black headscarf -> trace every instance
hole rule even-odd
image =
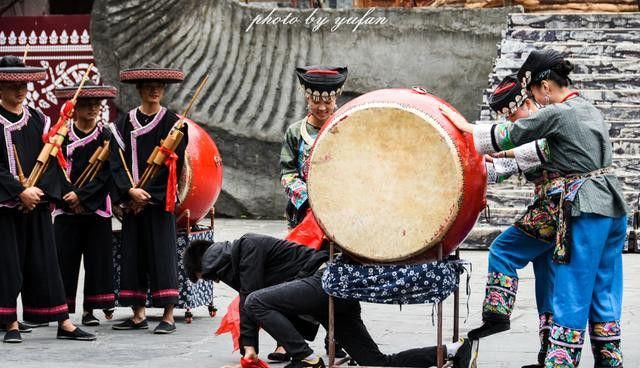
[[[517,74],[517,78],[521,83],[523,88],[528,88],[532,83],[536,83],[547,78],[554,67],[558,66],[564,59],[561,53],[555,50],[549,49],[539,51],[535,50],[531,52],[521,67]]]
[[[504,78],[488,98],[488,101],[490,108],[499,114],[509,115],[515,112],[522,104],[528,96],[525,87],[524,89],[518,81],[516,74],[512,74]]]
[[[342,87],[346,80],[348,71],[346,67],[315,66],[296,67],[296,74],[305,92],[305,96],[311,96],[315,99],[335,97],[342,92]]]

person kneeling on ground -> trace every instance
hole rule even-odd
[[[241,325],[240,346],[245,359],[256,360],[258,356],[258,324],[268,333],[285,347],[293,360],[284,368],[325,368],[324,361],[309,347],[299,329],[298,316],[310,317],[327,328],[328,318],[328,296],[321,287],[321,278],[328,255],[326,251],[317,251],[284,240],[262,235],[247,234],[232,242],[213,243],[205,241],[194,241],[185,251],[184,264],[192,281],[200,278],[224,283],[240,292],[240,315]],[[335,308],[335,331],[336,339],[356,363],[363,366],[427,367],[437,365],[437,347],[430,347],[407,350],[396,354],[386,355],[381,352],[362,322],[360,304],[356,301],[336,299]],[[468,368],[472,360],[471,342],[464,340],[446,346],[447,357],[452,360],[456,368]]]

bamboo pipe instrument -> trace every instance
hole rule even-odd
[[[139,182],[136,186],[138,188],[143,188],[147,183],[151,179],[157,174],[160,166],[164,164],[167,156],[163,151],[167,151],[174,152],[180,143],[184,135],[181,131],[184,125],[186,118],[190,112],[197,98],[208,80],[208,74],[206,74],[200,83],[189,103],[183,112],[180,119],[176,122],[167,136],[160,144],[164,150],[157,146],[153,150],[147,161],[147,165]]]
[[[18,178],[21,184],[25,187],[27,180],[24,174],[24,173],[18,153],[17,149],[15,144],[13,144],[13,148],[17,170]]]
[[[74,184],[77,188],[82,187],[90,176],[94,169],[95,164],[98,157],[101,153],[103,146],[99,146],[94,152],[90,158],[87,165],[80,176],[79,176]]]
[[[63,115],[59,119],[55,126],[61,125],[54,136],[50,138],[41,151],[37,158],[36,163],[27,181],[27,186],[30,187],[35,186],[48,166],[48,163],[51,157],[56,157],[59,148],[62,144],[69,130],[66,124],[67,117]],[[74,95],[71,101],[73,107],[75,107],[76,100],[88,77],[90,71],[93,66],[93,63],[91,63],[84,74],[79,86]]]
[[[110,155],[110,143],[109,141],[105,141],[103,148],[94,166],[94,169],[89,179],[89,181],[90,181],[94,180],[97,175],[102,169],[104,165],[104,164],[108,159]]]

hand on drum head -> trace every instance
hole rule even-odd
[[[444,116],[455,126],[461,131],[469,133],[473,133],[474,125],[467,122],[460,114],[455,112],[449,107],[445,105],[439,105],[439,109]]]

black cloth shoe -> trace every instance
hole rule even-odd
[[[472,341],[468,339],[462,339],[462,346],[459,347],[456,353],[452,358],[453,366],[455,368],[477,368],[477,361],[479,341],[477,340]]]
[[[99,326],[100,324],[99,320],[92,314],[94,313],[87,313],[89,314],[84,314],[82,317],[82,325],[87,326]]]
[[[283,367],[285,368],[325,368],[325,364],[323,360],[323,359],[318,357],[317,360],[313,361],[303,360],[293,360],[288,364]]]
[[[21,335],[19,331],[20,330],[15,329],[13,330],[7,331],[4,336],[3,341],[5,343],[21,343],[22,341]]]
[[[82,341],[91,341],[96,340],[96,335],[87,332],[77,327],[72,331],[67,331],[58,326],[57,337],[58,339],[62,339]]]
[[[113,318],[113,313],[114,315],[115,308],[110,308],[112,309],[103,309],[103,314],[104,312],[105,319],[110,320]]]
[[[21,322],[18,322],[18,329],[20,333],[28,333],[32,332],[32,328],[26,325]],[[4,326],[0,327],[0,332],[7,332],[7,325],[2,325]]]
[[[24,322],[19,322],[24,326],[28,327],[29,328],[47,327],[49,326],[49,322],[42,322],[40,323],[36,322],[22,321]]]
[[[522,366],[522,368],[544,368],[544,366],[539,364],[532,364],[530,365]]]
[[[169,323],[165,321],[161,321],[158,325],[154,330],[153,333],[156,334],[170,334],[175,332],[176,328],[175,323]]]
[[[120,323],[112,325],[112,329],[117,330],[129,330],[148,329],[148,324],[146,319],[145,319],[138,323],[135,323],[132,319],[128,319]]]
[[[478,340],[485,337],[502,332],[506,331],[510,329],[510,321],[508,320],[499,321],[495,320],[485,320],[481,326],[468,332],[468,338],[471,340]]]
[[[291,358],[291,356],[287,353],[274,352],[276,351],[273,352],[268,354],[267,357],[268,361],[275,362],[288,362]]]

